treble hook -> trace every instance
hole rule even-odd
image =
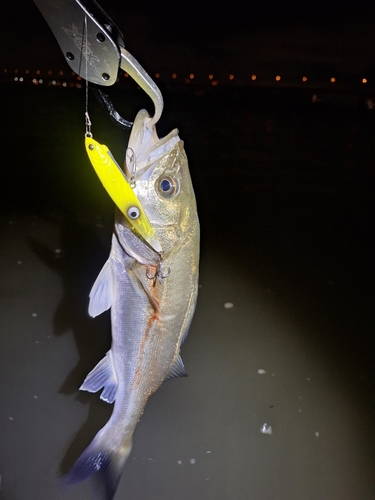
[[[126,160],[124,163],[124,170],[126,167],[127,174],[131,187],[134,188],[136,184],[135,182],[136,166],[136,159],[134,150],[131,148],[129,146],[126,150]],[[127,167],[127,162],[129,165],[129,167]],[[130,169],[130,165],[131,167],[131,172]]]
[[[146,273],[147,278],[151,280],[156,280],[157,278],[160,284],[164,278],[165,279],[169,277],[171,272],[169,265],[168,268],[167,273],[164,274],[162,268],[162,263],[160,258],[159,264],[156,268],[155,273],[151,275],[150,268],[150,267],[147,268]]]

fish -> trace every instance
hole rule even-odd
[[[110,500],[114,497],[125,463],[131,452],[133,435],[149,397],[168,379],[187,376],[180,352],[181,347],[187,336],[196,306],[198,291],[200,230],[195,197],[183,142],[175,129],[160,140],[154,125],[149,127],[150,117],[146,109],[137,113],[130,136],[123,170],[154,231],[158,250],[143,238],[120,210],[116,210],[110,255],[90,291],[89,313],[93,318],[110,308],[111,314],[112,341],[110,350],[87,376],[80,389],[91,392],[102,391],[99,398],[114,405],[111,417],[71,468],[66,482],[77,483],[91,477],[99,481],[105,499]]]

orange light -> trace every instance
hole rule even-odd
[[[302,79],[303,82],[306,82],[307,81],[307,77],[305,76],[303,76]]]
[[[18,73],[18,69],[16,69],[13,71],[17,74]]]
[[[125,72],[124,75],[125,78],[128,78],[129,76],[129,74]]]
[[[47,74],[50,75],[52,75],[52,71],[50,70],[48,70]]]
[[[208,78],[211,80],[213,79],[213,74],[209,74]]]
[[[25,70],[25,74],[29,74],[29,70]]]
[[[367,79],[365,78],[363,78],[362,81],[362,83],[367,83]]]
[[[157,72],[155,75],[156,78],[159,78],[160,76],[159,72],[158,74]]]
[[[230,74],[229,77],[230,80],[233,80],[234,79],[234,75],[232,74]]]
[[[214,86],[216,86],[220,83],[216,80],[212,80],[214,81],[211,81],[211,85]]]
[[[62,71],[63,70],[59,71],[59,75],[61,75],[61,76],[65,73]]]
[[[251,80],[254,81],[255,81],[257,77],[254,73],[251,77]]]
[[[334,83],[336,80],[333,76],[330,80],[331,83]]]
[[[194,79],[195,76],[192,72],[189,76],[189,77],[191,80]]]
[[[9,71],[6,69],[4,69],[4,73],[7,73]]]
[[[38,76],[40,74],[40,70],[37,70],[36,73]]]
[[[173,79],[176,79],[177,78],[177,74],[175,73],[173,73],[172,76]]]
[[[281,80],[281,76],[279,75],[277,75],[275,79],[277,80],[275,81],[280,81]]]

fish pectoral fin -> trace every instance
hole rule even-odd
[[[179,355],[165,379],[165,380],[169,380],[174,378],[183,377],[187,377],[188,375],[185,370],[185,369],[181,356]]]
[[[90,316],[95,317],[99,315],[110,308],[112,304],[113,300],[113,285],[112,272],[111,267],[110,260],[109,258],[104,265],[97,278],[91,290],[89,295],[90,299],[88,312]]]
[[[116,373],[114,367],[111,350],[110,350],[102,360],[88,374],[80,388],[80,390],[84,390],[90,392],[96,392],[105,387],[100,396],[101,399],[109,403],[113,403],[116,397],[118,383]]]

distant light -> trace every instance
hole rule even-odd
[[[13,71],[17,74],[19,71],[20,70],[16,69]]]
[[[67,87],[67,83],[65,82],[63,82],[62,85],[63,87]]]
[[[72,76],[75,76],[76,74],[73,70],[71,73]]]
[[[18,81],[18,77],[14,77],[14,81]]]
[[[232,74],[230,74],[229,77],[230,80],[233,80],[234,79],[234,75]]]
[[[129,76],[129,74],[125,72],[124,75],[125,78],[128,78]]]
[[[195,76],[192,72],[189,76],[189,77],[191,80],[194,79]]]
[[[50,70],[48,70],[47,74],[50,75],[52,74],[52,71]]]
[[[213,79],[213,74],[209,74],[208,78],[211,80]]]
[[[306,82],[307,81],[307,77],[305,76],[303,76],[302,79],[303,82]]]
[[[362,83],[367,83],[367,79],[365,78],[363,78],[362,81]]]
[[[333,76],[330,80],[331,83],[334,83],[336,80]]]
[[[190,83],[190,79],[186,78],[184,79],[186,80],[184,80],[186,84],[189,84]]]
[[[34,78],[32,81],[32,83],[37,84],[38,84],[38,81]]]
[[[23,77],[20,77],[19,80],[21,82],[23,82]]]
[[[281,80],[281,76],[279,75],[277,75],[275,79],[277,80],[275,81],[280,81]]]
[[[211,81],[211,85],[214,86],[216,86],[220,83],[216,80],[212,80],[214,81]]]
[[[29,74],[29,70],[27,70],[29,69],[25,70],[25,74]]]
[[[177,74],[175,73],[173,73],[172,76],[173,79],[176,79],[177,78]]]
[[[37,70],[36,73],[38,76],[40,74],[40,70]]]
[[[52,85],[56,85],[56,80],[52,80],[51,84],[52,82]]]
[[[158,74],[157,72],[155,75],[156,78],[159,78],[160,76],[159,72]]]
[[[77,76],[77,80],[80,81],[83,79],[79,76]]]
[[[43,80],[41,79],[39,79],[39,83],[42,84],[43,82]]]
[[[74,83],[71,82],[69,85],[69,87],[74,87]]]
[[[254,73],[251,77],[251,80],[254,81],[255,81],[257,77]]]
[[[3,72],[6,73],[9,71],[6,69],[4,69]]]
[[[59,75],[61,75],[61,76],[65,73],[62,71],[63,70],[59,71]]]

